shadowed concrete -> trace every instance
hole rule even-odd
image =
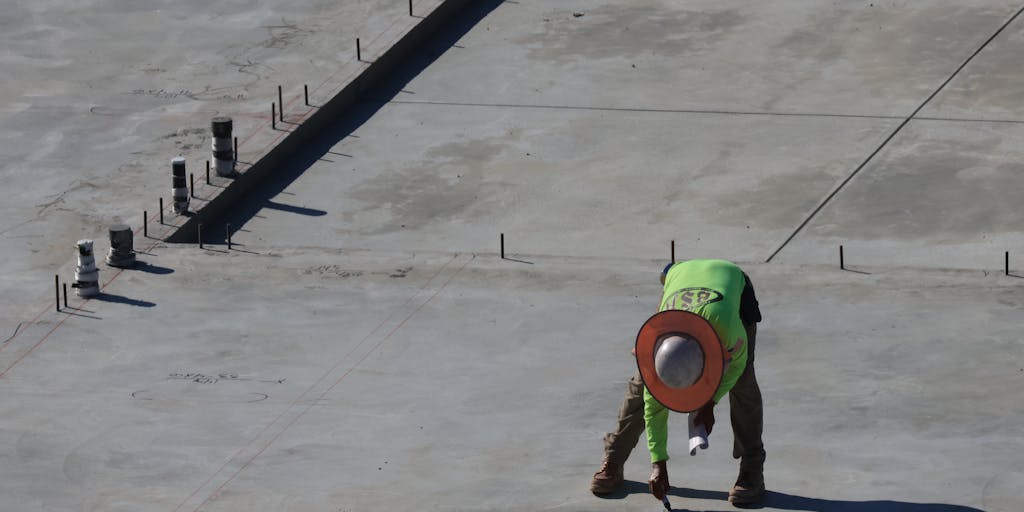
[[[11,338],[0,344],[0,489],[12,510],[309,511],[412,510],[653,510],[660,505],[647,493],[648,457],[643,440],[627,464],[625,492],[599,499],[586,490],[634,364],[628,348],[661,294],[656,278],[676,240],[676,258],[721,257],[739,261],[755,283],[764,316],[757,341],[758,378],[765,397],[766,510],[933,512],[1017,511],[1023,501],[1024,399],[1012,391],[1024,378],[1024,353],[1018,332],[1022,280],[1002,274],[1003,252],[1021,247],[1016,203],[1018,116],[1012,100],[1021,19],[990,40],[1022,7],[1006,2],[702,2],[683,5],[655,0],[621,4],[595,0],[566,5],[519,1],[458,19],[396,73],[223,219],[234,227],[231,250],[214,234],[205,249],[135,239],[142,267],[121,272],[104,268],[104,295],[59,313],[48,311],[47,278],[69,251],[33,260],[7,236],[5,267],[42,274],[38,287],[17,274],[0,277],[18,307],[0,317]],[[707,452],[685,456],[682,415],[672,415],[669,471],[675,510],[732,510],[725,497],[739,467],[731,455],[728,404],[722,403]],[[46,244],[71,246],[66,225],[45,214],[31,224]],[[69,190],[49,171],[31,190],[41,197]],[[27,218],[38,212],[19,197],[3,207]],[[839,244],[844,244],[848,272],[838,268]],[[498,257],[500,232],[505,234],[506,261]],[[104,159],[124,161],[114,148]]]

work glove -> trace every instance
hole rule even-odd
[[[695,425],[703,425],[708,435],[710,435],[715,424],[714,409],[715,404],[713,400],[711,400],[698,410],[695,417],[694,422]]]
[[[652,472],[649,481],[649,487],[651,492],[657,499],[662,500],[666,495],[670,488],[668,477],[666,460],[652,463]]]

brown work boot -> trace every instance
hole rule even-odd
[[[605,458],[600,469],[593,477],[590,488],[591,492],[597,495],[603,495],[612,493],[621,489],[624,482],[623,469],[623,465],[610,462]]]
[[[763,497],[765,490],[763,472],[759,471],[741,471],[734,486],[730,491],[728,499],[731,504],[738,506],[747,505],[751,505],[759,503]]]

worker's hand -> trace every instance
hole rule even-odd
[[[668,477],[666,461],[660,461],[652,464],[652,472],[649,481],[649,487],[651,492],[657,499],[662,500],[668,492],[670,488]]]
[[[703,425],[708,435],[710,435],[715,424],[714,409],[715,404],[713,400],[709,400],[709,402],[699,409],[694,419],[694,425]]]

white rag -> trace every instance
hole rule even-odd
[[[688,414],[689,447],[691,456],[697,455],[696,454],[698,447],[703,450],[708,448],[708,434],[703,424],[699,425],[695,425],[695,419],[697,415],[696,411]]]

